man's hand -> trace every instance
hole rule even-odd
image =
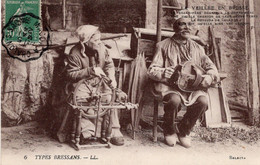
[[[175,71],[173,66],[172,66],[165,68],[164,75],[165,78],[170,78],[174,72]]]
[[[208,75],[202,75],[203,79],[202,83],[201,81],[201,86],[205,88],[207,88],[212,84],[213,80],[212,76]]]
[[[94,74],[99,77],[106,76],[106,75],[100,67],[94,67]]]

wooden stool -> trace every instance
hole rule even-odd
[[[83,148],[96,147],[105,147],[110,148],[111,145],[109,141],[104,141],[101,143],[100,143],[102,140],[102,135],[105,135],[106,131],[104,127],[105,120],[103,118],[101,129],[101,138],[98,138],[97,135],[97,122],[99,121],[96,121],[95,128],[95,136],[90,138],[91,143],[87,144],[80,144],[81,129],[81,123],[83,112],[84,114],[83,110],[76,108],[77,109],[72,109],[73,113],[74,111],[74,115],[72,119],[73,121],[71,131],[71,141],[70,145],[76,150],[79,150]],[[110,122],[112,121],[109,121],[108,131],[111,132],[112,127],[110,126]],[[107,115],[106,113],[105,115]]]

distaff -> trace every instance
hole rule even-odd
[[[59,44],[47,45],[41,44],[37,45],[33,44],[32,46],[41,47],[48,46],[48,49],[53,49],[63,47],[75,45],[79,42],[72,42],[74,43],[70,43],[58,45]],[[118,35],[110,37],[105,37],[100,39],[101,41],[114,39],[128,36],[125,34],[123,35]],[[112,47],[106,44],[105,45],[106,47],[110,49]],[[26,45],[22,45],[20,46],[24,46]]]

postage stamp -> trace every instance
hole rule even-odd
[[[40,0],[6,0],[5,3],[5,19],[6,23],[5,32],[5,41],[20,42],[28,42],[28,41],[37,43],[38,41],[39,43],[40,25]]]
[[[24,62],[37,59],[41,56],[44,51],[47,50],[48,44],[48,40],[46,39],[47,43],[44,45],[47,45],[40,50],[36,46],[41,44],[42,37],[41,36],[41,0],[5,0],[5,15],[4,26],[2,30],[2,44],[5,48],[9,56],[17,59]]]

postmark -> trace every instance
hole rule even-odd
[[[41,57],[44,51],[48,50],[49,40],[49,32],[46,37],[41,37],[42,30],[41,26],[40,9],[40,0],[5,0],[5,25],[2,30],[2,44],[5,48],[8,55],[11,57],[19,60],[25,62],[32,60],[35,60]]]

